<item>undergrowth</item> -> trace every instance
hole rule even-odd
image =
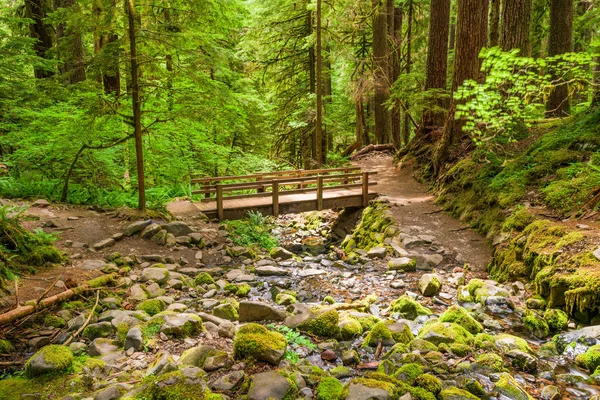
[[[268,217],[264,217],[260,212],[249,211],[247,218],[241,220],[227,221],[226,228],[235,244],[241,246],[250,247],[257,246],[269,250],[279,245],[278,240],[270,233],[274,225]]]
[[[39,230],[31,232],[20,225],[20,221],[23,216],[24,208],[19,208],[8,206],[0,207],[0,288],[4,289],[5,281],[15,279],[15,275],[19,275],[25,272],[35,272],[36,269],[48,263],[61,263],[64,259],[64,255],[53,246],[53,244],[56,238],[52,235]]]
[[[306,347],[311,350],[316,350],[317,346],[307,337],[303,335],[298,331],[294,329],[284,326],[277,326],[270,323],[267,327],[272,330],[274,330],[284,335],[290,348],[287,348],[285,353],[284,358],[295,364],[300,361],[299,354],[293,348],[301,346]]]

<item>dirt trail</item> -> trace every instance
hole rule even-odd
[[[438,242],[457,253],[457,259],[461,262],[465,262],[477,269],[484,269],[491,258],[492,248],[484,237],[472,230],[466,225],[442,211],[442,209],[434,203],[435,197],[427,191],[426,186],[416,181],[413,177],[414,170],[411,166],[399,169],[394,166],[392,157],[388,155],[374,154],[353,164],[371,171],[377,171],[377,186],[373,188],[392,204],[391,211],[405,233],[410,234],[424,234],[436,236]]]

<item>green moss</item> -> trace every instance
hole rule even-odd
[[[237,286],[236,295],[240,297],[246,297],[250,292],[252,288],[251,287],[249,284],[241,284]]]
[[[389,345],[394,344],[394,340],[391,332],[388,327],[386,323],[382,321],[376,324],[366,337],[363,343],[363,346],[376,347],[381,340],[384,345]]]
[[[217,316],[217,317],[229,320],[234,321],[238,320],[239,316],[238,311],[235,306],[235,305],[228,302],[224,302],[224,303],[218,306],[213,309],[213,315]]]
[[[522,389],[511,375],[507,373],[502,373],[500,379],[496,383],[495,388],[498,392],[500,394],[510,399],[517,400],[534,400],[523,388]]]
[[[351,376],[352,376],[352,372],[349,367],[341,366],[336,366],[329,371],[332,376],[336,378],[345,378]]]
[[[44,324],[47,326],[58,328],[64,327],[66,324],[65,320],[62,318],[52,314],[49,314],[44,317]]]
[[[117,339],[122,346],[125,342],[127,334],[128,333],[130,328],[129,324],[125,322],[120,322],[122,323],[119,323],[116,330],[117,335]]]
[[[440,400],[479,400],[479,398],[472,394],[467,391],[454,387],[450,386],[441,391],[438,396]]]
[[[549,327],[546,321],[542,318],[534,313],[531,313],[523,318],[523,324],[526,331],[532,335],[538,338],[546,338],[549,334]]]
[[[196,285],[214,284],[216,282],[215,281],[212,276],[205,272],[202,272],[195,277],[194,281]]]
[[[339,332],[341,340],[350,340],[360,336],[363,332],[363,328],[360,323],[356,320],[351,318],[347,318],[344,320],[342,320],[339,326]]]
[[[394,375],[395,378],[407,383],[407,384],[411,385],[415,382],[416,378],[424,373],[422,368],[420,364],[414,363],[408,363],[403,365],[398,369]]]
[[[525,206],[519,205],[515,209],[511,215],[505,220],[501,230],[508,231],[514,230],[521,231],[529,224],[534,221],[535,217]]]
[[[288,305],[295,304],[297,301],[296,297],[286,293],[278,293],[275,300],[278,305]]]
[[[595,371],[600,365],[600,345],[594,345],[589,348],[584,354],[580,354],[576,357],[576,361],[577,365],[587,369],[591,372]]]
[[[436,395],[441,392],[442,388],[442,384],[440,380],[434,376],[429,374],[423,374],[419,376],[414,380],[414,385],[422,388],[431,393]]]
[[[213,393],[207,388],[202,389],[201,383],[203,378],[202,373],[195,377],[185,377],[181,371],[173,371],[152,378],[148,383],[147,389],[138,396],[139,399],[150,400],[217,400],[222,399],[222,396]]]
[[[256,358],[260,358],[262,354],[274,350],[284,351],[287,346],[287,342],[284,336],[277,332],[270,331],[260,324],[250,323],[239,328],[236,334],[233,348],[235,357],[242,359],[251,357]],[[270,361],[268,360],[259,360],[262,361]]]
[[[438,346],[428,341],[421,339],[415,339],[410,342],[410,350],[413,351],[417,351],[421,353],[426,353],[430,351],[438,351]]]
[[[164,319],[159,317],[154,317],[142,325],[141,329],[143,338],[145,342],[149,340],[160,332],[161,327],[164,323]]]
[[[392,226],[395,222],[391,216],[387,211],[389,206],[382,202],[376,202],[363,210],[361,221],[351,235],[342,242],[341,247],[345,250],[346,254],[350,254],[356,249],[370,250],[375,247],[383,245],[386,235],[393,235],[394,229],[387,229]]]
[[[500,334],[493,337],[494,342],[503,352],[507,352],[513,349],[517,349],[530,354],[534,354],[533,350],[532,350],[527,341],[523,339],[513,335],[507,334]]]
[[[142,302],[137,305],[136,309],[141,310],[147,313],[148,315],[153,316],[165,310],[166,306],[165,302],[159,299],[150,299]]]
[[[363,331],[368,331],[372,329],[375,324],[381,321],[381,319],[373,315],[369,314],[365,314],[360,316],[350,315],[349,317],[359,322],[362,327]]]
[[[46,364],[53,366],[53,370],[57,372],[64,371],[71,367],[74,357],[69,347],[60,345],[49,345],[44,347],[31,357],[25,365],[25,372],[27,377],[32,378],[36,376],[37,372],[32,370],[31,365],[31,361],[37,357],[42,356]]]
[[[470,378],[465,381],[463,388],[472,394],[476,396],[482,397],[486,395],[487,393],[485,389],[481,383],[479,381],[475,379]]]
[[[8,354],[13,352],[14,351],[14,347],[10,341],[5,339],[0,339],[0,354]]]
[[[390,311],[394,313],[399,313],[405,318],[413,320],[419,316],[424,315],[430,315],[431,311],[407,295],[404,295],[399,298],[393,301],[390,306]]]
[[[440,316],[439,321],[442,322],[450,322],[455,323],[461,326],[473,334],[479,333],[483,331],[483,326],[470,315],[467,310],[457,305],[453,305]]]
[[[421,330],[416,338],[427,340],[437,345],[441,343],[459,343],[467,345],[471,345],[473,342],[473,338],[472,334],[460,325],[453,323],[434,322],[425,325]]]
[[[314,315],[297,328],[301,330],[322,337],[336,337],[338,333],[339,315],[338,311],[335,309],[331,309],[323,312],[314,313]]]
[[[450,351],[454,354],[460,357],[464,357],[468,355],[473,352],[473,350],[470,346],[460,343],[453,343],[448,347],[450,347]]]
[[[543,318],[547,323],[550,329],[555,332],[559,332],[565,330],[568,325],[568,315],[564,311],[556,309],[547,309],[544,314]]]
[[[475,359],[475,365],[480,368],[488,370],[492,372],[500,372],[504,371],[504,360],[498,355],[494,353],[486,353],[478,355]]]
[[[391,395],[389,396],[394,396],[395,390],[395,385],[392,383],[379,380],[362,377],[353,379],[350,383],[359,384],[371,388],[379,389],[387,391]]]
[[[329,377],[325,377],[320,381],[316,391],[316,396],[317,400],[338,400],[342,399],[342,393],[344,388],[342,384],[335,378]]]
[[[101,370],[105,368],[107,364],[103,361],[99,359],[91,357],[89,357],[84,361],[83,366],[87,368],[92,371],[96,369],[100,369]]]
[[[397,325],[390,325],[394,328],[390,330],[392,334],[392,337],[396,343],[401,343],[408,344],[414,339],[414,335],[412,333],[408,324],[400,323],[401,328],[398,332]]]
[[[334,304],[336,303],[335,299],[331,296],[330,297],[329,295],[324,298],[323,299],[323,303],[326,304]]]

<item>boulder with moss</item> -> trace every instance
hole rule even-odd
[[[229,302],[227,302],[217,306],[213,309],[212,314],[217,317],[231,321],[236,321],[239,317],[238,311],[234,305]]]
[[[394,338],[392,337],[392,333],[388,327],[386,322],[382,321],[376,324],[366,336],[363,342],[363,346],[377,347],[379,342],[381,342],[383,346],[391,346],[395,344]]]
[[[316,394],[316,400],[338,400],[342,398],[341,396],[344,389],[343,384],[337,379],[333,377],[324,377],[319,383],[317,387]]]
[[[147,326],[160,326],[160,331],[167,335],[168,337],[177,338],[184,338],[192,336],[202,331],[203,327],[202,320],[199,316],[191,313],[184,313],[164,312],[158,314],[148,321]]]
[[[342,340],[351,340],[363,334],[363,328],[360,323],[356,320],[352,318],[346,318],[340,321],[339,328],[339,335]]]
[[[250,379],[250,387],[248,391],[248,400],[284,400],[297,398],[298,389],[294,381],[285,375],[283,371],[269,371],[253,375]]]
[[[361,377],[362,378],[355,378],[346,385],[342,396],[347,400],[362,400],[367,399],[390,400],[395,397],[395,386],[393,383]]]
[[[434,322],[425,325],[421,330],[417,338],[425,340],[437,345],[443,343],[450,344],[455,342],[470,345],[473,343],[473,337],[471,333],[458,324],[446,322]]]
[[[310,316],[298,326],[298,329],[322,337],[328,337],[330,338],[337,337],[338,333],[339,315],[338,311],[333,308],[324,308],[320,309],[314,309],[310,311]]]
[[[390,311],[393,313],[397,313],[401,314],[404,318],[412,320],[422,315],[430,315],[431,311],[412,298],[406,295],[403,295],[397,299],[392,302],[390,306]]]
[[[167,304],[163,300],[157,299],[149,299],[151,300],[146,300],[142,302],[137,305],[136,309],[146,312],[148,315],[153,316],[165,310]]]
[[[441,289],[442,285],[440,278],[437,274],[425,274],[420,277],[419,283],[419,289],[423,296],[430,297],[437,295]]]
[[[465,390],[450,386],[441,391],[437,397],[441,400],[479,400],[479,397],[472,394]]]
[[[457,305],[454,305],[449,308],[440,316],[439,321],[442,322],[450,322],[455,323],[461,326],[473,334],[479,333],[483,331],[483,326],[476,320],[472,317],[466,309]]]
[[[44,347],[32,356],[27,362],[25,366],[25,373],[27,377],[31,378],[42,375],[51,373],[62,372],[70,368],[73,362],[73,354],[69,347],[60,345],[49,345]]]
[[[277,365],[284,356],[287,346],[287,342],[284,336],[277,332],[270,331],[262,325],[250,323],[240,327],[237,332],[234,340],[234,344],[233,348],[235,357],[241,359],[252,358],[259,361],[262,361]]]
[[[148,383],[143,392],[139,394],[136,398],[143,398],[147,400],[164,400],[168,399],[187,400],[217,400],[222,399],[222,396],[214,393],[209,389],[205,379],[205,372],[199,368],[189,366],[178,370],[162,374],[152,378]]]
[[[525,315],[522,321],[525,331],[537,338],[542,339],[548,336],[550,330],[548,325],[546,321],[539,315],[532,311],[528,311]]]
[[[511,400],[534,400],[516,381],[510,374],[506,373],[502,373],[499,380],[495,383],[495,390],[501,395]]]
[[[554,332],[560,332],[567,329],[568,323],[568,315],[564,311],[557,309],[547,309],[544,313],[543,317],[547,324],[550,329]]]

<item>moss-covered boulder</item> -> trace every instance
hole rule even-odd
[[[342,340],[351,340],[362,335],[363,329],[362,325],[355,319],[351,318],[345,318],[340,322],[339,327],[339,335]]]
[[[388,210],[389,204],[382,202],[375,202],[363,210],[361,221],[351,235],[344,240],[341,246],[348,255],[355,250],[360,249],[368,251],[375,247],[383,245],[386,238],[395,236],[398,230],[396,226],[395,221],[391,214]]]
[[[342,393],[344,388],[343,384],[337,379],[333,377],[325,377],[320,381],[316,391],[316,400],[341,400]]]
[[[318,336],[331,338],[337,336],[338,334],[339,314],[337,310],[333,308],[325,308],[323,309],[311,310],[311,314],[309,318],[298,326],[298,329]]]
[[[195,277],[194,282],[197,285],[214,284],[215,282],[214,278],[209,274],[205,272],[202,272]]]
[[[30,378],[50,373],[62,372],[70,368],[73,362],[73,354],[69,347],[60,345],[49,345],[44,347],[32,356],[27,362],[25,366],[25,375]]]
[[[137,398],[142,398],[148,400],[218,400],[223,398],[220,395],[212,393],[207,386],[205,379],[205,373],[200,368],[187,366],[179,370],[162,374],[151,379],[143,392]]]
[[[285,371],[275,371],[273,370],[253,375],[250,379],[250,386],[248,392],[248,400],[284,400],[297,398],[298,390],[296,385],[293,379],[286,375]]]
[[[457,305],[454,305],[449,308],[440,316],[439,321],[442,322],[450,322],[455,323],[461,326],[474,335],[483,331],[483,326],[476,320],[472,317],[466,309]]]
[[[533,350],[532,350],[527,341],[523,339],[513,335],[507,334],[500,334],[493,337],[493,341],[496,347],[504,353],[506,353],[512,350],[518,350],[526,352],[530,354],[534,354]]]
[[[441,391],[437,397],[441,400],[478,400],[480,398],[472,394],[465,390],[461,389],[451,386]]]
[[[511,400],[534,400],[516,381],[511,375],[507,373],[502,373],[499,380],[495,383],[495,390],[500,394]]]
[[[363,346],[376,347],[381,340],[382,346],[392,346],[395,342],[392,336],[392,333],[389,329],[386,322],[382,321],[377,323],[367,335],[363,343]]]
[[[522,322],[524,327],[526,331],[535,337],[541,339],[547,337],[549,334],[550,329],[546,321],[540,316],[535,313],[530,311],[524,317]]]
[[[414,385],[418,387],[422,388],[428,392],[432,393],[436,395],[440,393],[442,389],[442,383],[440,379],[430,374],[422,374],[417,377],[414,381]]]
[[[146,300],[138,304],[136,308],[137,310],[141,310],[147,313],[148,315],[153,316],[165,310],[167,304],[163,300],[157,299],[149,299],[151,300]]]
[[[428,341],[436,345],[440,345],[442,343],[450,344],[455,342],[470,345],[473,343],[473,337],[471,333],[458,324],[445,322],[434,322],[425,325],[421,330],[417,338]]]
[[[440,277],[436,274],[425,274],[420,277],[419,283],[419,289],[423,296],[430,297],[437,295],[441,289],[442,285]]]
[[[202,331],[203,328],[202,319],[197,315],[189,313],[179,313],[163,312],[153,317],[148,323],[150,325],[156,324],[157,326],[160,322],[160,331],[167,335],[168,337],[177,338],[184,338],[192,336]]]
[[[470,369],[477,372],[482,373],[496,373],[503,372],[505,369],[504,364],[505,366],[504,360],[497,354],[491,352],[478,355],[475,359],[475,362],[471,365]]]
[[[212,312],[213,315],[219,318],[226,319],[232,321],[238,320],[239,316],[238,311],[234,305],[229,302],[226,302],[215,307]]]
[[[566,329],[568,325],[568,315],[564,311],[557,309],[547,309],[544,313],[543,317],[550,329],[554,332],[560,332]]]
[[[412,320],[422,315],[430,315],[431,311],[427,308],[423,306],[415,300],[407,295],[403,295],[391,303],[390,308],[390,312],[401,314],[404,318]]]
[[[576,358],[576,363],[581,367],[586,369],[591,372],[595,372],[596,368],[600,366],[600,345],[594,345],[587,349],[585,353],[579,354]]]
[[[395,394],[395,386],[393,383],[361,377],[362,378],[355,378],[346,385],[342,396],[347,400],[373,399],[384,400],[391,400]]]
[[[264,326],[253,323],[249,323],[239,328],[234,339],[234,354],[236,358],[244,359],[249,358],[274,364],[278,364],[284,356],[287,346],[287,342],[284,336],[277,332],[267,330]]]

